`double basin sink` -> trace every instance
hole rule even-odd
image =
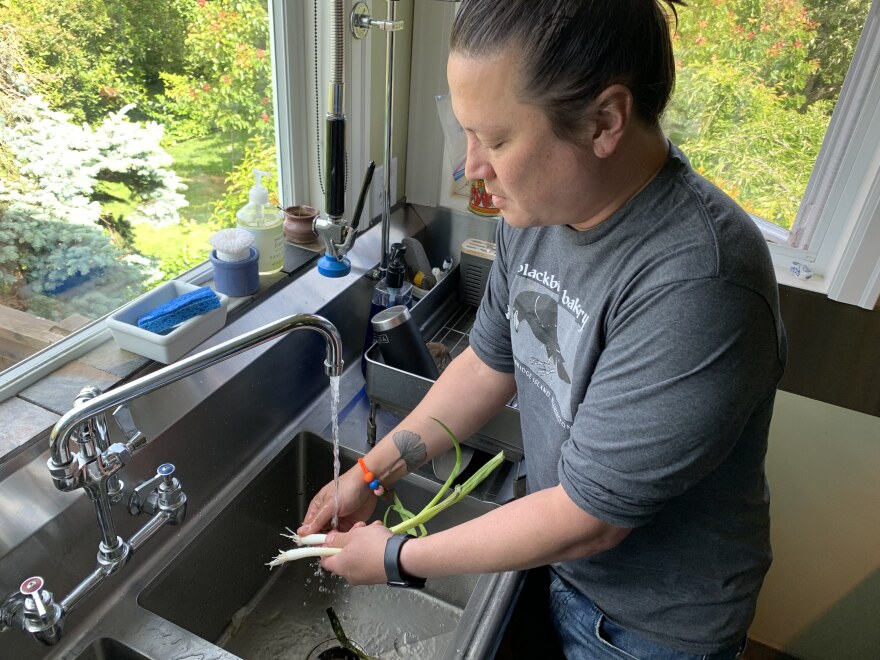
[[[332,607],[350,641],[373,658],[492,658],[519,586],[519,574],[467,575],[429,580],[425,590],[392,589],[386,586],[349,586],[344,580],[320,570],[317,559],[299,560],[271,570],[264,564],[293,543],[279,534],[301,521],[312,495],[332,478],[333,444],[320,435],[301,431],[286,446],[240,494],[137,595],[137,606],[154,615],[140,628],[128,631],[124,638],[102,637],[94,640],[74,657],[78,660],[174,658],[286,658],[307,660],[354,657],[343,653],[330,624],[327,609]],[[414,474],[397,484],[397,493],[409,510],[420,510],[438,491],[440,483],[424,474]],[[493,505],[470,496],[428,522],[429,532],[442,530],[488,511]],[[342,446],[340,456],[343,471],[357,462],[358,453]],[[376,515],[383,515],[385,503],[380,503]]]
[[[423,591],[349,585],[317,569],[317,560],[303,560],[270,570],[265,564],[293,543],[280,534],[299,523],[313,494],[332,478],[333,446],[329,439],[327,382],[322,378],[324,350],[314,333],[294,334],[272,344],[265,352],[253,351],[135,401],[131,411],[152,442],[122,474],[128,485],[150,478],[152,466],[171,461],[188,497],[188,517],[181,526],[164,529],[69,616],[60,644],[42,648],[16,630],[0,636],[0,658],[79,660],[193,660],[286,658],[327,660],[338,656],[326,609],[332,607],[348,637],[373,658],[494,658],[524,578],[522,572],[432,579]],[[339,284],[308,272],[263,300],[219,333],[216,342],[298,310],[303,300],[325,300],[318,312],[333,322],[342,334],[348,368],[342,378],[344,412],[340,427],[342,470],[348,469],[365,449],[366,428],[378,420],[365,395],[351,396],[363,386],[356,359],[362,340],[372,283],[365,278],[340,289]],[[92,505],[83,494],[57,493],[58,507],[46,510],[29,539],[11,544],[0,538],[2,587],[29,575],[40,574],[58,598],[69,592],[94,564],[97,531]],[[426,525],[430,534],[484,513],[513,493],[516,463],[506,463],[485,485]],[[427,466],[396,485],[406,507],[415,512],[434,497],[441,485]],[[457,233],[444,238],[441,231],[467,231],[466,236],[491,237],[491,228],[442,219],[425,223],[445,255],[461,242]],[[51,490],[44,454],[22,455],[5,469],[45,476],[27,488]],[[144,523],[143,518],[129,518],[115,507],[119,534],[126,539]],[[379,438],[397,421],[388,410],[378,410]],[[407,210],[405,225],[423,221]],[[373,250],[368,233],[358,245]]]

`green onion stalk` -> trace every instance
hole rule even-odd
[[[389,528],[394,535],[407,533],[417,536],[428,534],[424,525],[442,511],[454,505],[466,497],[493,472],[501,465],[504,459],[503,451],[495,455],[462,484],[451,487],[461,470],[461,450],[459,442],[451,430],[441,420],[433,419],[444,429],[452,441],[456,454],[455,465],[449,477],[435,496],[419,513],[414,514],[405,508],[394,491],[393,502],[387,509],[383,518],[383,523],[387,528],[389,513],[396,512],[403,521]],[[294,541],[300,547],[285,551],[279,550],[279,554],[266,565],[272,567],[303,558],[332,556],[340,552],[342,548],[322,547],[326,540],[326,534],[298,535],[288,528],[289,534],[281,535]]]

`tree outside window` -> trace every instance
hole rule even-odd
[[[245,203],[253,169],[275,170],[275,147],[267,0],[0,0],[0,370],[90,321],[103,316],[148,289],[206,260],[210,234],[234,223],[234,211]],[[789,230],[795,218],[872,0],[704,0],[680,9],[674,36],[679,82],[663,124],[667,134],[687,153],[696,168],[738,200],[750,212]]]
[[[672,103],[663,123],[668,135],[689,156],[695,168],[736,199],[748,212],[790,230],[793,225],[872,0],[705,0],[681,9],[674,37],[678,80]]]
[[[81,326],[106,314],[158,284],[206,260],[209,236],[219,229],[234,224],[234,211],[246,202],[252,168],[275,170],[275,149],[267,0],[7,0],[0,2],[0,350],[0,370]]]

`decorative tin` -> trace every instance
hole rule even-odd
[[[500,214],[500,211],[492,205],[491,196],[486,192],[484,181],[480,179],[470,182],[470,199],[468,205],[468,209],[473,213],[484,216],[496,216]]]

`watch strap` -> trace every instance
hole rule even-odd
[[[424,587],[426,583],[426,578],[418,578],[405,573],[400,566],[400,554],[402,546],[412,537],[407,534],[396,534],[387,539],[384,555],[384,564],[388,586],[419,589]]]

